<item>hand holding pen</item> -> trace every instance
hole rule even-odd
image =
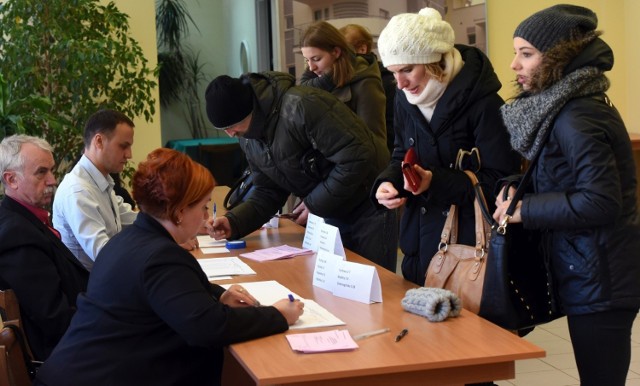
[[[280,311],[287,321],[289,325],[293,325],[299,318],[304,312],[304,303],[298,299],[294,299],[293,295],[289,294],[288,298],[280,300],[272,305]]]
[[[209,236],[217,240],[228,238],[230,237],[232,232],[230,224],[226,216],[217,217],[217,206],[214,202],[212,209],[212,216],[205,223],[205,228]]]

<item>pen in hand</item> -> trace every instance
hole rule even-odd
[[[292,294],[288,294],[288,299],[289,297],[290,302],[294,302],[295,300]]]
[[[408,330],[409,329],[404,329],[396,336],[395,341],[395,342],[399,342],[406,334],[407,336]]]
[[[212,214],[214,222],[216,220],[217,208],[216,203],[214,203],[213,205]]]

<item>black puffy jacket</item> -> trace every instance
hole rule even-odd
[[[619,114],[603,94],[573,99],[564,105],[556,117],[549,139],[542,151],[533,176],[535,194],[524,196],[521,212],[523,225],[528,228],[549,230],[547,247],[556,290],[565,313],[571,315],[599,312],[611,309],[636,309],[640,304],[640,219],[637,206],[635,166],[628,133]],[[613,55],[607,44],[598,39],[588,47],[570,65],[574,68],[590,65],[609,70],[613,63]]]
[[[426,270],[431,259],[437,250],[443,226],[449,209],[452,204],[460,205],[458,242],[469,245],[475,245],[473,201],[475,196],[470,180],[464,172],[453,169],[459,149],[470,151],[474,146],[480,150],[481,167],[477,175],[483,187],[489,204],[493,205],[494,200],[491,194],[497,179],[518,172],[519,158],[511,148],[508,135],[498,109],[504,102],[497,93],[501,85],[488,59],[479,49],[456,44],[464,62],[462,69],[453,79],[438,102],[429,124],[417,106],[410,104],[402,90],[396,94],[394,116],[395,146],[391,162],[377,180],[370,197],[375,201],[375,191],[381,182],[390,181],[398,191],[408,198],[401,220],[400,231],[400,247],[405,255],[402,265],[403,276],[419,285],[424,284]],[[415,196],[403,190],[401,163],[408,148],[414,146],[421,166],[434,172],[430,188],[423,194]]]
[[[333,218],[348,222],[356,217],[368,203],[368,193],[376,177],[386,164],[389,158],[384,140],[374,136],[361,119],[344,104],[328,92],[315,88],[295,85],[295,78],[289,74],[277,72],[243,74],[242,79],[250,84],[255,95],[252,121],[244,138],[240,138],[240,145],[246,155],[252,171],[255,189],[245,203],[227,213],[233,232],[232,237],[241,237],[257,229],[282,207],[290,193],[302,198],[309,211],[323,218]]]

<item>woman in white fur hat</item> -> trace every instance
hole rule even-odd
[[[504,102],[497,93],[501,85],[487,57],[477,48],[454,44],[454,31],[435,9],[424,8],[417,14],[400,14],[392,18],[379,37],[378,48],[383,65],[394,74],[399,90],[396,94],[394,116],[395,146],[391,161],[373,186],[372,197],[378,204],[391,209],[405,205],[400,226],[400,247],[404,254],[402,271],[405,278],[420,285],[424,285],[426,271],[432,256],[436,253],[444,223],[450,206],[454,203],[460,207],[458,243],[475,245],[473,200],[474,192],[470,179],[463,171],[454,168],[458,151],[478,148],[481,161],[470,159],[465,168],[475,171],[488,197],[498,179],[517,172],[519,168],[519,157],[511,150],[508,134],[502,122],[499,111]],[[401,171],[401,165],[406,153],[411,147],[416,151],[418,160],[415,170],[423,179],[416,191],[411,191]]]

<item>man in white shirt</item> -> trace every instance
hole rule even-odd
[[[87,270],[91,270],[97,255],[110,238],[135,220],[137,213],[119,196],[114,193],[114,180],[108,173],[120,173],[132,155],[132,148],[134,132],[134,123],[124,114],[111,110],[100,110],[91,116],[85,125],[84,136],[84,153],[71,172],[66,175],[56,191],[53,207],[53,225],[60,232],[62,240]]]

